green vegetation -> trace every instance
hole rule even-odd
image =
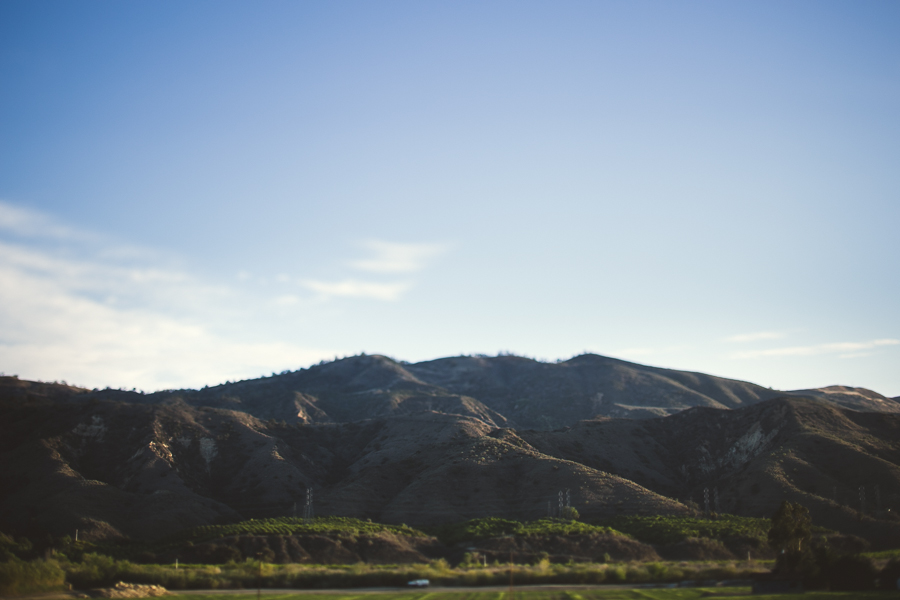
[[[520,536],[561,535],[595,535],[599,534],[622,535],[620,532],[605,526],[592,525],[573,520],[553,519],[546,518],[528,522],[522,522],[494,517],[469,520],[461,523],[440,526],[427,529],[428,532],[434,535],[444,543],[450,545],[462,542],[509,535]]]
[[[707,600],[728,599],[749,594],[749,588],[733,587],[662,589],[593,589],[553,590],[515,590],[513,600]],[[379,593],[374,597],[378,600],[509,600],[507,592],[492,591],[438,592],[416,590],[393,593]],[[887,592],[807,592],[801,597],[805,600],[861,600],[891,598],[896,596]],[[329,594],[283,594],[267,596],[267,600],[359,600],[360,594],[344,596]],[[221,600],[221,596],[212,595],[168,596],[166,597],[170,600]],[[755,597],[761,600],[797,600],[797,594],[775,594]],[[256,594],[228,595],[228,600],[256,600]]]
[[[877,560],[894,559],[900,560],[900,549],[893,549],[889,550],[886,550],[874,552],[868,552],[861,554],[866,557]]]
[[[509,579],[509,565],[496,562],[484,566],[468,559],[453,568],[444,558],[421,564],[383,565],[362,563],[343,565],[271,564],[257,560],[231,560],[222,565],[185,565],[138,564],[128,559],[151,545],[109,543],[108,547],[63,538],[42,544],[0,534],[0,597],[63,589],[68,584],[80,589],[109,586],[117,582],[162,585],[169,589],[228,589],[287,588],[310,589],[388,587],[404,588],[403,598],[416,600],[418,592],[405,589],[407,580],[428,579],[436,586],[461,587],[507,586]],[[559,519],[542,519],[528,523],[497,518],[478,519],[428,530],[449,545],[499,536],[598,535],[627,535],[655,544],[671,544],[690,538],[774,540],[803,551],[798,570],[809,587],[827,587],[833,590],[853,590],[858,598],[861,590],[871,589],[876,576],[890,583],[900,576],[900,559],[876,565],[870,556],[836,554],[823,539],[808,538],[803,512],[792,509],[790,515],[799,516],[800,525],[777,514],[773,520],[726,516],[710,519],[675,517],[621,517],[612,522],[615,528]],[[551,563],[546,553],[534,564],[513,566],[515,585],[667,584],[681,581],[742,580],[767,571],[766,564],[734,561],[703,562]],[[229,536],[252,535],[328,534],[345,540],[352,535],[375,535],[382,533],[419,537],[427,534],[414,529],[345,518],[322,518],[309,523],[296,519],[270,519],[190,529],[151,548],[187,546]],[[697,588],[642,589],[639,596],[601,595],[595,590],[559,591],[528,591],[519,600],[599,600],[603,598],[697,598]],[[462,600],[484,600],[500,596],[472,588]],[[900,551],[878,553],[880,558],[894,558]],[[632,592],[616,590],[617,595]]]
[[[811,521],[808,509],[798,503],[792,503],[785,500],[773,516],[772,525],[767,534],[769,546],[779,554],[776,564],[776,570],[792,572],[797,570],[804,552],[808,549],[811,536]]]
[[[714,519],[694,517],[658,516],[622,516],[614,519],[607,524],[613,528],[646,543],[661,545],[674,544],[690,538],[709,538],[721,540],[733,538],[744,538],[764,541],[771,526],[771,520],[762,518],[741,517],[727,514],[718,516]]]
[[[321,566],[293,564],[275,565],[251,560],[222,566],[196,565],[141,565],[96,554],[87,554],[81,562],[71,562],[59,557],[57,571],[46,582],[58,586],[63,583],[58,573],[65,573],[65,580],[78,589],[110,586],[119,581],[141,584],[158,584],[170,589],[232,589],[273,588],[321,589],[336,588],[405,587],[408,580],[428,578],[433,585],[455,587],[504,586],[509,583],[509,565],[495,563],[486,567],[453,568],[443,559],[424,564],[390,565],[357,564]],[[605,564],[583,563],[563,565],[552,564],[546,559],[534,565],[513,566],[515,585],[557,584],[561,585],[632,584],[665,583],[686,580],[702,580],[745,579],[759,570],[735,563],[625,563]],[[39,588],[18,586],[17,579],[9,589],[35,591]]]
[[[13,557],[0,564],[0,597],[4,597],[41,592],[55,591],[63,588],[66,574],[57,562],[53,560],[38,560],[26,561]]]
[[[344,517],[321,517],[309,522],[301,518],[282,517],[267,519],[254,519],[231,524],[203,526],[189,529],[164,539],[163,544],[189,541],[195,543],[231,536],[244,535],[287,535],[310,534],[347,534],[354,535],[390,532],[400,535],[419,537],[426,536],[423,532],[404,525],[388,525]]]

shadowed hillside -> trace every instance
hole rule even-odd
[[[191,392],[146,395],[117,391],[93,392],[3,378],[0,388],[0,529],[27,534],[69,535],[77,528],[87,537],[152,539],[188,527],[250,518],[301,515],[308,488],[314,493],[314,513],[424,526],[489,516],[529,520],[558,513],[560,490],[585,520],[600,522],[626,515],[690,515],[704,505],[704,489],[709,489],[711,510],[749,516],[769,516],[784,498],[808,505],[817,524],[864,536],[881,546],[900,536],[895,512],[900,504],[900,415],[854,411],[812,398],[781,397],[734,408],[697,407],[663,418],[633,419],[598,417],[555,430],[500,426],[511,422],[459,390],[428,396],[422,375],[382,357],[360,357],[280,376]],[[246,394],[232,406],[267,408],[266,386],[276,386],[271,406],[284,406],[293,380],[303,381],[307,400],[328,415],[341,415],[347,422],[317,422],[313,419],[261,419],[246,412],[201,404],[226,401],[225,391]],[[481,389],[503,390],[501,375],[517,380],[514,370],[534,361],[515,360],[490,363]],[[720,380],[684,377],[711,395]],[[860,515],[859,487],[866,489],[867,504]],[[388,396],[410,392],[406,401],[392,402]],[[559,412],[567,413],[575,403],[560,402]],[[560,369],[587,369],[572,361]]]
[[[90,391],[66,387],[53,391],[57,398],[67,397],[76,401],[103,399],[152,404],[182,404],[242,411],[264,420],[275,419],[291,423],[340,423],[428,411],[473,417],[491,426],[550,430],[598,417],[649,418],[670,415],[691,407],[736,408],[783,396],[815,397],[854,410],[900,413],[900,402],[864,389],[838,386],[799,392],[776,391],[750,383],[690,372],[649,367],[595,355],[582,355],[560,363],[546,363],[515,356],[479,357],[455,357],[413,364],[401,363],[380,355],[360,355],[273,376],[193,390],[178,390],[144,394],[112,390]],[[24,394],[22,389],[6,383],[8,389]]]

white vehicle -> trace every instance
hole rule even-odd
[[[431,582],[427,579],[418,579],[407,582],[409,587],[428,587]]]

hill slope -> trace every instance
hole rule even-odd
[[[809,505],[816,523],[865,536],[882,546],[900,537],[900,529],[892,516],[900,504],[900,415],[852,411],[813,399],[782,397],[730,410],[700,406],[665,418],[639,420],[599,418],[554,431],[500,427],[475,414],[396,410],[351,422],[310,424],[259,419],[245,412],[190,404],[171,396],[157,404],[136,393],[82,394],[83,401],[70,401],[71,390],[18,383],[0,399],[0,529],[24,533],[71,534],[76,527],[96,537],[154,538],[192,526],[301,512],[307,489],[313,489],[315,513],[418,525],[444,523],[486,516],[532,519],[557,512],[560,491],[569,490],[572,505],[587,519],[601,521],[628,514],[692,515],[691,503],[703,504],[703,488],[710,489],[712,509],[718,496],[719,511],[751,516],[769,516],[783,498]],[[868,503],[862,520],[857,515],[859,486],[866,488]],[[421,385],[402,376],[382,382]],[[129,404],[112,396],[139,400]],[[364,390],[372,382],[355,381]]]
[[[838,386],[797,392],[776,391],[750,383],[689,372],[650,367],[594,355],[584,355],[559,363],[546,363],[515,356],[479,357],[455,357],[413,364],[400,363],[384,356],[360,355],[273,376],[193,390],[173,390],[147,394],[109,390],[95,392],[68,387],[53,391],[57,396],[79,401],[103,399],[149,404],[176,404],[237,410],[265,420],[276,419],[291,423],[341,423],[427,411],[473,417],[492,427],[548,429],[574,425],[580,421],[600,417],[649,418],[670,415],[691,407],[736,408],[783,396],[815,397],[846,408],[900,414],[900,402],[868,390]],[[21,387],[0,381],[0,387],[24,392]],[[33,384],[33,391],[44,384]]]

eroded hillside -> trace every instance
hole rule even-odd
[[[584,519],[602,521],[628,514],[690,514],[704,504],[704,489],[709,490],[711,509],[749,516],[769,516],[784,498],[810,506],[816,523],[865,536],[879,544],[900,533],[893,514],[900,502],[900,415],[851,411],[813,399],[779,398],[736,409],[696,408],[663,418],[635,420],[600,417],[554,431],[505,427],[479,413],[448,413],[419,405],[418,410],[361,412],[357,421],[316,423],[258,418],[242,411],[192,404],[170,397],[158,404],[139,394],[92,394],[73,402],[71,389],[9,381],[0,403],[0,529],[25,533],[71,534],[77,527],[85,536],[151,539],[192,526],[256,517],[302,514],[308,488],[312,490],[315,514],[349,516],[383,522],[427,525],[487,516],[532,519],[556,513],[561,490]],[[859,488],[867,490],[868,504],[860,517]],[[371,380],[354,383],[365,392]]]

